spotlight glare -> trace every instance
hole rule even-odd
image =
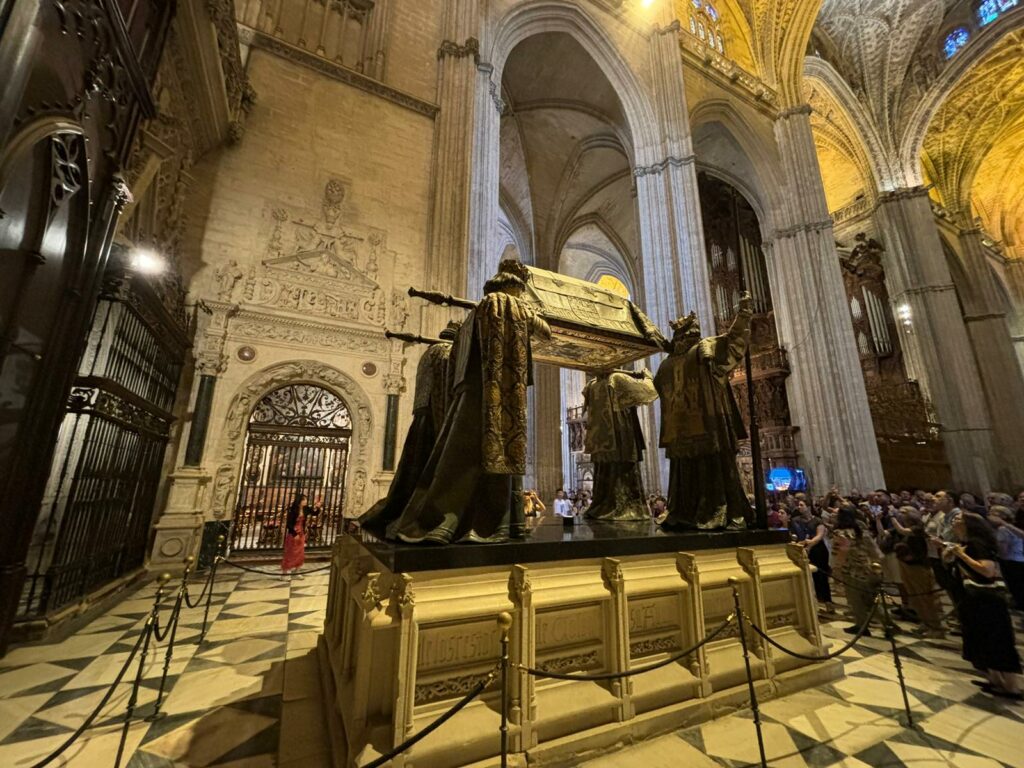
[[[130,266],[133,270],[142,274],[153,275],[162,273],[165,269],[166,265],[162,257],[155,251],[149,248],[136,248],[132,250],[130,258]]]

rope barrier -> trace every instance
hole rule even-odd
[[[479,695],[492,683],[502,666],[502,662],[499,663],[461,699],[454,705],[419,732],[404,741],[386,754],[379,757],[367,764],[364,768],[378,768],[413,746],[447,721]]]
[[[206,582],[201,593],[194,603],[191,600],[188,590],[188,586],[186,583],[185,594],[184,596],[186,605],[190,609],[194,609],[199,606],[207,595],[207,591],[212,589],[212,584],[215,576],[217,560],[215,558],[215,565],[209,569],[207,576]]]
[[[271,576],[275,576],[288,575],[287,572],[277,571],[268,571],[254,568],[237,563],[227,559],[223,559],[222,562],[230,566],[244,571]],[[307,570],[294,572],[294,575],[300,576],[327,570],[333,566],[329,563],[325,566]]]
[[[832,580],[848,589],[863,592],[875,593],[878,589],[868,589],[854,585],[841,579],[830,572],[828,575]],[[925,592],[913,593],[908,593],[902,596],[910,598],[913,597],[919,597],[941,593],[945,591],[941,586]],[[879,585],[883,588],[899,587],[902,582],[890,581],[882,581]]]
[[[91,725],[105,707],[131,665],[142,644],[144,638],[152,625],[152,616],[147,621],[143,631],[139,636],[134,647],[112,683],[93,711],[89,714],[83,723],[68,739],[41,761],[34,764],[31,768],[42,768],[57,758],[73,744]]]
[[[880,598],[876,599],[867,618],[852,639],[837,650],[824,655],[814,656],[799,653],[786,648],[773,639],[769,635],[756,625],[750,617],[744,613],[744,617],[755,633],[773,647],[792,657],[809,661],[825,661],[840,656],[859,642],[867,631],[878,610]]]
[[[645,667],[632,669],[621,672],[589,674],[574,674],[550,672],[529,667],[522,664],[513,665],[518,669],[536,677],[575,681],[602,681],[619,679],[638,675],[664,667],[694,653],[723,632],[735,619],[735,614],[730,614],[724,622],[697,644],[666,659]]]

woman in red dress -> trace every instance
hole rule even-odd
[[[303,493],[298,493],[287,511],[283,559],[281,564],[283,577],[287,578],[289,570],[299,578],[303,578],[298,569],[304,564],[306,539],[305,532],[305,509],[307,505],[307,498]]]

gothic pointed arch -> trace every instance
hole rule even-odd
[[[495,87],[501,82],[503,70],[509,56],[518,44],[535,35],[553,32],[565,33],[574,38],[591,57],[607,79],[620,100],[632,142],[634,165],[645,165],[660,161],[656,117],[653,105],[631,66],[588,10],[581,6],[542,0],[516,6],[498,23],[493,42],[481,55],[492,66],[491,80]]]
[[[931,76],[923,73],[920,96],[901,128],[897,145],[899,169],[907,185],[921,184],[922,180],[920,163],[927,134],[935,118],[961,83],[972,77],[980,65],[1000,50],[1010,50],[1021,45],[1024,38],[1021,26],[1024,21],[1024,4],[1006,13],[996,21],[981,28],[957,54],[946,61],[940,69]]]
[[[754,209],[766,237],[776,228],[780,212],[784,210],[783,176],[774,146],[769,145],[751,129],[748,122],[732,104],[723,99],[710,99],[695,105],[690,114],[691,128],[698,169],[709,170],[741,191]]]
[[[840,74],[830,62],[818,56],[809,56],[805,59],[803,90],[805,98],[813,110],[811,121],[820,159],[830,151],[846,158],[849,164],[856,169],[865,197],[874,198],[877,190],[895,189],[900,185],[893,158],[870,115]],[[821,161],[822,173],[830,210],[840,207],[835,189],[839,183],[839,179],[829,178],[830,169],[827,162]]]

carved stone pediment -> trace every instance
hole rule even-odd
[[[274,258],[262,262],[268,271],[282,273],[294,278],[296,272],[311,284],[335,287],[342,282],[347,290],[366,295],[370,294],[380,286],[358,269],[352,260],[336,253],[329,247],[320,247],[309,250],[300,251],[292,255]]]

